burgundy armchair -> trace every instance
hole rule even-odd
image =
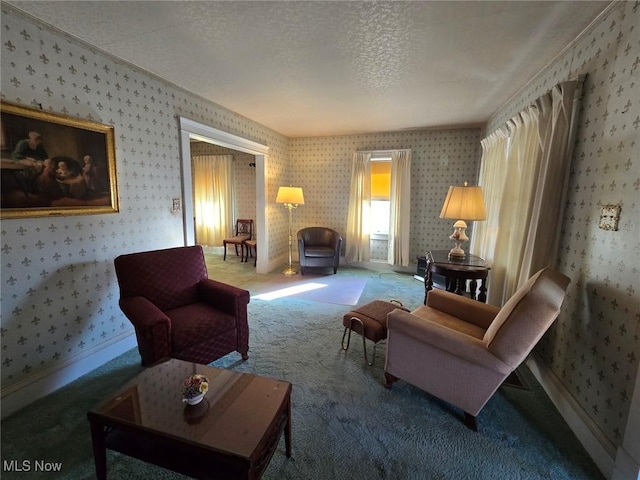
[[[163,358],[171,357],[202,364],[207,364],[234,351],[239,352],[245,361],[248,357],[248,331],[247,308],[250,298],[249,291],[209,279],[201,246],[189,246],[122,255],[115,258],[114,265],[120,289],[120,308],[134,326],[143,365],[148,366]]]
[[[388,389],[395,380],[401,379],[463,410],[466,425],[473,430],[477,429],[476,416],[509,375],[522,363],[559,314],[570,279],[557,271],[547,268],[539,271],[517,290],[501,309],[452,293],[434,289],[428,293],[426,306],[421,306],[412,312],[396,309],[387,315],[387,356],[385,370],[385,385]]]

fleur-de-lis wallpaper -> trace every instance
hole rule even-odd
[[[640,357],[640,307],[639,294],[640,236],[638,232],[640,176],[638,136],[640,129],[640,8],[638,2],[618,2],[490,120],[485,129],[441,130],[291,139],[105,55],[19,13],[2,4],[2,100],[114,125],[121,213],[108,215],[4,220],[1,227],[2,279],[2,395],[11,394],[35,381],[82,360],[131,335],[133,330],[118,308],[113,258],[121,253],[183,244],[181,217],[171,212],[172,199],[181,196],[180,153],[177,114],[269,146],[267,181],[269,236],[268,259],[276,259],[287,251],[288,218],[284,209],[273,202],[279,185],[303,186],[306,204],[294,214],[294,229],[322,224],[345,232],[351,157],[355,150],[412,149],[411,256],[416,256],[431,248],[448,248],[451,224],[437,217],[449,184],[477,181],[482,139],[558,82],[586,73],[586,77],[563,222],[559,268],[573,279],[559,320],[536,350],[576,404],[614,448],[622,442]],[[598,229],[600,206],[618,203],[622,208],[618,232]],[[251,210],[255,192],[247,189],[237,200],[239,208]],[[249,179],[251,171],[237,173]]]
[[[2,100],[111,125],[115,128],[120,212],[115,214],[67,217],[13,219],[3,220],[1,232],[2,272],[2,316],[1,335],[2,393],[3,397],[84,359],[132,335],[132,327],[118,308],[118,290],[112,261],[118,254],[183,245],[183,227],[181,213],[172,211],[173,199],[182,196],[178,116],[183,116],[269,146],[268,189],[274,198],[279,184],[287,183],[288,139],[267,128],[118,61],[21,15],[9,6],[2,4]],[[237,210],[253,218],[255,214],[255,183],[254,188],[236,199]],[[238,161],[235,180],[240,182],[256,174],[244,161]],[[270,247],[277,256],[287,249],[285,237],[276,237]],[[272,229],[286,230],[285,214],[271,217]]]
[[[293,183],[303,187],[305,198],[305,205],[297,210],[294,220],[297,227],[316,225],[327,226],[344,233],[347,222],[351,169],[353,153],[357,151],[412,149],[410,223],[411,227],[410,258],[414,259],[430,249],[442,249],[451,247],[450,235],[453,222],[439,218],[440,211],[450,185],[462,185],[465,180],[474,183],[477,179],[481,153],[479,129],[451,129],[447,130],[433,130],[291,139],[291,176]],[[383,242],[375,242],[372,246],[372,258],[386,260],[387,250]]]

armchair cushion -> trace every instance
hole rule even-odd
[[[212,337],[222,335],[230,330],[235,330],[236,318],[232,315],[219,310],[212,310],[209,304],[203,302],[188,305],[167,311],[166,314],[171,320],[172,329],[171,332],[171,346],[173,351],[180,351],[190,347],[196,344],[208,341]]]
[[[434,289],[429,291],[427,297],[427,306],[433,309],[444,313],[485,330],[491,325],[497,314],[501,311],[498,307],[482,303],[472,299],[443,290]]]
[[[304,257],[329,258],[333,258],[335,254],[335,248],[326,246],[304,246]]]

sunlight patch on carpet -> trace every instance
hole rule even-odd
[[[257,299],[264,300],[268,301],[283,297],[292,296],[304,292],[321,288],[327,287],[327,284],[322,284],[314,282],[310,283],[289,287],[284,288],[267,293],[257,295],[252,298]]]
[[[367,283],[367,279],[355,277],[343,277],[332,275],[331,276],[295,277],[276,277],[261,287],[259,292],[252,295],[252,299],[269,301],[280,298],[291,297],[323,303],[350,305],[356,305]]]

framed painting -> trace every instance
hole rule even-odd
[[[69,215],[99,214],[118,212],[118,200],[115,156],[114,127],[95,122],[2,102],[1,107],[1,133],[0,137],[1,159],[1,219]]]

